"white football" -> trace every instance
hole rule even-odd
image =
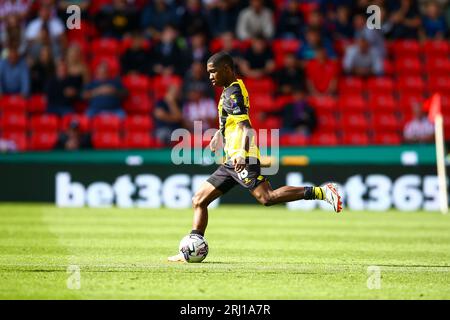
[[[179,246],[179,251],[183,256],[186,261],[190,263],[198,263],[204,260],[208,253],[208,244],[206,240],[203,236],[196,234],[189,234],[182,239]]]

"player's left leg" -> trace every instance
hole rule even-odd
[[[250,190],[251,193],[262,205],[269,206],[282,203],[299,200],[324,200],[331,204],[336,212],[340,212],[342,209],[342,201],[336,186],[335,184],[331,183],[326,184],[320,187],[301,187],[285,186],[275,189],[274,191],[267,180],[262,182],[252,190]]]

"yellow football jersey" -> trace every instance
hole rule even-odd
[[[248,153],[241,149],[241,143],[238,132],[238,123],[247,120],[251,123],[249,116],[249,110],[250,106],[248,93],[242,80],[239,79],[223,89],[218,106],[219,120],[219,127],[225,140],[225,144],[224,148],[227,160],[231,159],[240,153],[246,157],[254,157],[258,159],[260,158],[260,152],[255,142],[255,136],[251,139]]]

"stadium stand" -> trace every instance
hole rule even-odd
[[[52,150],[59,134],[75,120],[79,123],[82,131],[91,134],[93,147],[98,149],[123,148],[155,148],[165,146],[154,137],[153,113],[156,102],[163,99],[170,85],[182,86],[184,73],[200,53],[191,49],[190,36],[180,28],[182,17],[176,15],[184,5],[177,1],[166,7],[178,18],[171,22],[179,30],[175,42],[181,51],[177,70],[165,65],[165,61],[156,61],[151,50],[161,43],[162,30],[141,28],[138,22],[129,23],[131,29],[118,36],[114,34],[102,34],[103,26],[98,26],[97,15],[112,11],[126,20],[126,10],[132,9],[136,12],[152,8],[152,1],[128,1],[124,9],[116,8],[113,0],[92,1],[87,11],[82,13],[81,28],[68,30],[60,37],[50,39],[52,44],[62,48],[60,55],[53,58],[68,61],[65,55],[68,47],[75,45],[80,48],[80,58],[88,67],[89,77],[76,66],[68,65],[69,75],[76,77],[83,73],[83,86],[93,75],[99,63],[107,62],[112,77],[120,77],[128,93],[121,103],[126,116],[122,119],[114,115],[103,114],[89,119],[84,113],[87,104],[80,94],[67,93],[76,112],[60,117],[47,114],[47,101],[44,91],[29,96],[0,94],[0,138],[14,141],[18,151]],[[412,115],[412,106],[416,103],[420,104],[433,93],[441,92],[444,115],[450,115],[450,46],[447,34],[430,37],[422,33],[420,26],[416,37],[401,37],[386,25],[380,32],[387,49],[383,75],[364,77],[344,74],[340,69],[336,94],[329,95],[308,93],[308,101],[317,112],[318,126],[310,137],[291,133],[281,137],[280,144],[286,146],[350,144],[355,145],[379,144],[394,145],[402,143],[402,130],[405,123]],[[304,36],[306,30],[311,27],[318,28],[322,37],[331,41],[340,67],[347,47],[355,42],[356,38],[342,38],[334,31],[335,22],[329,13],[349,1],[333,1],[328,4],[322,1],[309,1],[299,5],[299,15],[305,23],[298,38],[268,38],[274,57],[276,68],[282,67],[285,55],[298,53],[305,41]],[[276,77],[244,78],[249,93],[253,125],[257,128],[279,128],[282,124],[281,118],[272,111],[279,111],[292,99],[292,95],[278,95]],[[132,45],[132,34],[137,32],[145,38],[144,48],[149,52],[147,68],[141,72],[122,73],[121,58]],[[199,30],[207,37],[210,52],[218,52],[229,40],[239,69],[239,62],[252,40],[238,40],[235,36],[236,24],[233,29],[227,30],[228,41],[220,35],[211,36],[210,30]],[[29,40],[13,38],[15,34],[9,34],[8,23],[4,22],[1,27],[4,34],[1,44],[2,57],[6,57],[10,46],[19,47],[23,56],[28,57]],[[24,26],[38,16],[40,6],[50,6],[54,17],[61,21],[66,16],[55,8],[51,1],[36,1],[30,6]],[[266,1],[276,23],[287,1]],[[207,18],[214,6],[213,0],[209,6],[204,5],[198,16]],[[449,15],[448,1],[442,1],[441,16]],[[248,1],[232,3],[241,11],[247,7]],[[159,63],[165,66],[164,73],[157,73],[153,67]],[[398,9],[387,2],[385,9],[389,14]],[[360,8],[356,5],[348,8],[354,14],[359,13]],[[300,67],[304,68],[307,61],[297,60]],[[446,127],[446,138],[450,139],[450,128]],[[121,19],[111,19],[113,24]],[[216,89],[216,99],[221,91]],[[423,2],[417,1],[419,9]],[[25,0],[18,0],[24,3],[31,3]],[[318,16],[322,21],[316,22]]]

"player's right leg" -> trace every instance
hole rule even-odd
[[[192,203],[194,211],[194,215],[193,220],[192,229],[191,233],[199,234],[199,235],[203,236],[206,230],[208,222],[208,205],[223,194],[221,190],[220,190],[210,183],[211,182],[206,181],[200,188],[196,193],[192,199]],[[184,257],[181,253],[177,253],[179,254],[169,257],[168,256],[168,261],[175,262],[184,261]]]

